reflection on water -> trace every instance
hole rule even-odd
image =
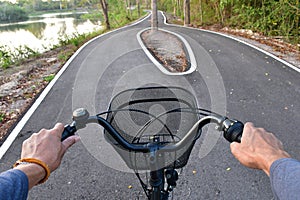
[[[22,30],[26,30],[32,33],[36,38],[41,39],[42,39],[43,35],[42,33],[43,33],[46,27],[46,23],[42,22],[36,22],[32,23],[33,22],[26,24],[14,24],[7,26],[0,26],[0,36],[1,46],[2,44],[2,34],[6,32],[17,32]]]
[[[74,34],[79,34],[91,32],[101,29],[100,23],[96,24],[93,23],[89,20],[84,20],[80,19],[80,14],[64,13],[59,14],[46,14],[33,18],[28,21],[16,23],[6,24],[0,24],[0,46],[7,46],[12,49],[21,46],[25,45],[32,49],[37,51],[42,52],[49,49],[60,42],[58,40],[66,35],[70,36]]]

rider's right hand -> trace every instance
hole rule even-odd
[[[31,158],[39,160],[46,164],[49,168],[50,172],[51,172],[58,168],[61,162],[63,156],[68,148],[70,147],[80,139],[79,136],[72,136],[61,142],[61,136],[64,129],[64,125],[58,122],[53,129],[49,130],[43,129],[38,132],[31,135],[28,139],[23,142],[22,148],[21,159],[27,158]],[[45,177],[45,170],[38,165],[33,163],[29,163],[16,166],[15,168],[21,170],[27,175],[29,183],[29,189],[38,183],[41,179]]]
[[[288,153],[284,151],[283,146],[281,141],[276,138],[273,134],[268,132],[261,128],[257,128],[251,123],[246,123],[244,127],[243,135],[240,143],[235,142],[231,143],[230,147],[232,153],[240,163],[247,167],[257,169],[262,169],[269,177],[270,168],[273,162],[281,158],[287,158],[291,156]]]

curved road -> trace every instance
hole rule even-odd
[[[199,30],[165,25],[160,14],[160,27],[177,33],[184,37],[189,43],[195,55],[197,63],[197,71],[191,74],[183,76],[169,76],[162,73],[152,64],[141,48],[137,40],[137,33],[150,25],[149,18],[135,25],[112,32],[92,41],[81,50],[55,84],[52,89],[28,121],[17,138],[1,161],[0,167],[1,171],[8,169],[19,158],[22,141],[43,127],[50,128],[57,122],[69,123],[73,109],[77,107],[87,107],[92,114],[107,109],[108,103],[112,96],[123,89],[152,84],[181,86],[192,90],[196,95],[201,107],[212,109],[243,121],[250,121],[275,133],[284,143],[287,151],[296,159],[300,159],[300,138],[299,129],[297,124],[300,120],[300,79],[299,73],[278,61],[248,46],[223,36]],[[144,194],[134,174],[125,169],[120,160],[105,142],[100,130],[93,126],[79,133],[83,141],[75,145],[67,152],[60,168],[52,174],[46,184],[35,187],[30,193],[28,199],[145,199]],[[263,172],[246,168],[240,165],[230,153],[229,144],[217,134],[208,129],[197,142],[187,165],[181,173],[175,192],[175,199],[273,199],[268,177]],[[210,138],[209,134],[215,135]]]

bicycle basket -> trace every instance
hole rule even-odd
[[[193,112],[183,112],[183,110],[191,110],[198,107],[195,97],[188,91],[184,89],[176,87],[148,87],[126,90],[116,95],[111,101],[109,109],[109,113],[107,116],[107,120],[128,142],[133,143],[146,144],[155,141],[163,144],[174,143],[182,139],[185,135],[199,119],[198,115]],[[201,135],[201,128],[194,131],[195,138],[182,148],[172,152],[167,152],[159,153],[158,162],[159,168],[164,168],[168,167],[181,168],[185,166],[187,162],[196,139]],[[114,147],[126,163],[129,168],[137,170],[150,170],[149,153],[131,152],[123,148],[111,137],[107,131],[104,131],[105,137]]]

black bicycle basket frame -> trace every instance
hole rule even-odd
[[[158,143],[162,145],[169,143],[174,143],[180,141],[185,135],[200,118],[195,112],[182,112],[183,109],[187,110],[197,108],[197,103],[196,99],[192,93],[182,88],[176,87],[146,87],[126,90],[117,94],[111,101],[106,119],[128,142],[138,144]],[[192,149],[196,140],[201,134],[201,129],[195,129],[195,136],[193,140],[188,143],[184,147],[173,152],[158,152],[157,161],[159,168],[165,168],[169,167],[176,168],[181,168],[186,165]],[[150,170],[149,153],[135,152],[129,151],[121,147],[109,134],[105,129],[104,131],[106,140],[112,144],[115,149],[126,163],[129,168],[136,170]]]

